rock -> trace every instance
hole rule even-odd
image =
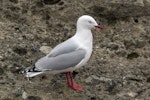
[[[100,82],[105,83],[109,83],[107,82],[113,81],[111,79],[103,77],[98,77],[94,75],[91,75],[91,76],[87,78],[85,82],[88,84],[96,85],[100,83]]]
[[[27,99],[27,93],[24,91],[22,94],[22,98],[25,99]]]
[[[1,67],[0,70],[0,75],[3,75],[4,71]]]
[[[10,71],[15,74],[16,73],[17,74],[22,70],[24,70],[22,68],[15,66],[13,66],[9,68]]]
[[[127,95],[131,97],[136,97],[138,94],[134,92],[128,92]]]
[[[147,77],[146,81],[149,83],[150,83],[150,77]]]
[[[42,100],[41,97],[35,96],[28,96],[26,100]]]
[[[111,92],[113,91],[116,85],[116,83],[112,80],[110,81],[109,79],[108,84],[106,91]]]
[[[87,78],[85,82],[88,84],[96,85],[100,83],[100,78],[94,75],[91,75],[91,76]]]
[[[62,0],[44,0],[43,2],[46,4],[55,4],[61,1]]]
[[[137,96],[138,94],[138,93],[130,91],[130,92],[123,91],[117,94],[118,96],[124,98],[122,97],[128,96],[133,98]]]
[[[47,54],[52,50],[52,48],[48,46],[41,46],[43,47],[39,47],[41,48],[39,49],[42,53]]]
[[[18,0],[9,0],[9,1],[14,3],[18,3]]]
[[[142,80],[142,77],[140,77],[133,75],[128,75],[130,76],[126,76],[126,80],[128,80],[138,82],[142,82],[143,78]]]
[[[21,38],[29,40],[34,40],[34,38],[35,38],[33,34],[25,34],[21,36],[23,37]]]
[[[125,57],[127,55],[127,51],[124,49],[118,49],[115,53],[120,57]]]
[[[111,20],[115,19],[115,20],[119,18],[124,18],[136,16],[149,16],[150,14],[149,9],[150,11],[150,2],[143,0],[135,0],[137,1],[129,0],[110,0],[112,1],[108,0],[106,0],[102,2],[97,2],[96,4],[91,7],[91,10],[92,8],[95,12],[96,10],[97,15],[100,15],[102,16],[109,17],[107,18]]]
[[[127,50],[128,49],[134,48],[136,43],[134,43],[136,42],[131,39],[126,39],[124,40],[124,44]]]
[[[133,60],[132,59],[140,57],[139,56],[139,54],[135,52],[133,52],[127,55],[127,59]]]
[[[90,100],[96,100],[96,95],[92,93],[89,91],[87,91],[86,94],[89,99]]]
[[[118,44],[114,43],[109,43],[107,47],[111,49],[112,50],[117,50],[119,48]]]
[[[112,79],[104,77],[100,77],[99,81],[100,80],[102,82],[108,82],[112,81]]]
[[[3,61],[4,59],[4,57],[2,56],[0,56],[0,61]]]
[[[96,100],[96,98],[95,94],[91,94],[90,96],[90,100]]]
[[[137,48],[141,48],[145,46],[146,45],[146,41],[142,40],[138,39],[140,40],[136,40],[136,44],[135,47]]]
[[[25,55],[27,52],[26,46],[22,45],[20,45],[13,48],[13,50],[14,52],[20,55]]]

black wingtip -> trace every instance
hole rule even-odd
[[[42,72],[34,66],[32,67],[26,68],[26,72]]]

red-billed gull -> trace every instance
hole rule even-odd
[[[102,29],[102,26],[97,24],[97,23],[93,17],[86,15],[84,15],[80,17],[79,18],[77,22],[77,27],[75,35],[70,38],[62,43],[56,46],[49,54],[44,57],[43,57],[36,62],[34,67],[26,69],[26,77],[33,77],[39,74],[48,72],[51,73],[55,74],[58,73],[66,73],[67,84],[73,89],[76,90],[83,91],[83,88],[77,84],[73,82],[72,76],[72,72],[76,69],[86,64],[90,57],[92,53],[93,43],[93,38],[92,34],[91,29],[96,27]]]

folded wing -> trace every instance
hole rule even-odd
[[[62,70],[66,69],[70,67],[73,67],[80,63],[85,57],[86,53],[86,50],[82,49],[79,49],[75,50],[71,51],[73,52],[63,53],[58,55],[54,57],[48,56],[46,56],[38,60],[35,65],[36,68],[42,71],[49,70]]]

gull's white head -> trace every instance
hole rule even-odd
[[[97,23],[94,18],[88,15],[84,15],[80,17],[79,18],[77,22],[77,30],[83,29],[87,29],[91,30],[91,29],[96,27],[102,29],[102,26],[97,24]]]

